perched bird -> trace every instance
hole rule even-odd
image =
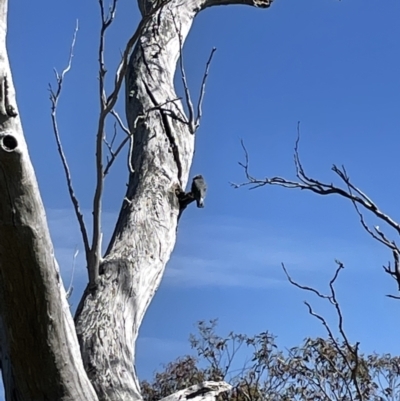
[[[193,178],[193,180],[191,190],[192,195],[195,200],[196,200],[197,206],[199,208],[203,208],[204,206],[204,201],[206,194],[207,187],[204,179],[202,175],[198,175]]]

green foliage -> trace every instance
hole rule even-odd
[[[208,322],[200,322],[198,326],[199,334],[190,336],[190,343],[198,356],[186,356],[168,364],[162,373],[157,373],[151,383],[146,381],[141,383],[144,401],[157,401],[179,390],[206,380],[225,380],[234,386],[231,392],[220,395],[220,400],[229,401],[287,401],[291,400],[318,401],[350,401],[354,400],[389,401],[400,399],[400,358],[389,355],[364,355],[358,353],[358,343],[350,346],[346,341],[319,338],[313,339],[307,338],[301,346],[283,350],[279,350],[275,342],[275,337],[267,332],[251,337],[241,334],[230,333],[225,338],[216,334],[216,320]]]

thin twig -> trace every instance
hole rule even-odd
[[[117,112],[113,109],[112,111],[111,109],[111,113],[115,118],[118,123],[118,124],[123,131],[124,131],[127,136],[130,136],[131,134],[129,130],[123,123],[121,118]]]
[[[121,118],[118,113],[114,110],[112,110],[111,113],[113,115],[117,122],[120,128],[125,132],[126,136],[121,142],[118,146],[115,151],[112,149],[114,141],[114,139],[116,136],[116,131],[114,135],[112,142],[109,144],[105,141],[107,147],[108,147],[111,157],[107,162],[107,163],[104,169],[103,176],[104,178],[108,173],[109,171],[116,159],[119,154],[129,140],[131,140],[131,135],[129,130],[123,123]]]
[[[206,83],[212,59],[216,49],[217,48],[213,47],[208,60],[206,64],[206,66],[201,86],[200,94],[197,106],[197,114],[195,122],[195,130],[197,130],[200,124],[200,122],[202,115],[202,103],[204,98],[205,92]]]
[[[370,234],[372,238],[393,250],[396,248],[392,241],[387,238],[384,233],[380,231],[378,226],[374,226],[374,231],[369,227],[364,218],[364,216],[361,212],[359,206],[355,200],[354,201],[353,190],[359,193],[363,193],[357,188],[351,184],[344,167],[343,168],[343,180],[348,187],[348,191],[351,196],[351,201],[359,217],[362,226],[366,232]],[[363,195],[363,197],[366,197],[371,206],[372,209],[377,210],[376,206],[370,199]]]
[[[313,292],[314,293],[319,297],[324,299],[328,299],[331,303],[332,302],[331,297],[326,295],[324,295],[314,288],[312,287],[301,285],[293,280],[289,274],[283,262],[281,265],[289,282],[294,286],[305,291]]]
[[[116,149],[116,150],[111,153],[111,157],[104,169],[104,174],[103,172],[104,177],[107,175],[111,167],[119,154],[123,148],[126,144],[131,138],[127,136],[127,137],[124,138]]]
[[[179,49],[180,55],[179,60],[179,64],[181,75],[185,96],[186,103],[188,110],[188,119],[177,119],[180,121],[188,125],[190,131],[193,135],[196,132],[200,125],[200,121],[202,116],[202,104],[204,99],[206,83],[212,59],[216,49],[215,47],[212,49],[210,55],[206,64],[205,70],[201,84],[199,97],[197,105],[197,114],[195,118],[194,108],[185,72],[183,54],[183,46],[181,32],[181,27],[178,27],[175,17],[171,9],[171,15],[175,28],[179,43]]]
[[[72,265],[72,269],[70,283],[67,291],[66,292],[66,296],[68,300],[71,296],[73,291],[73,283],[75,270],[76,264],[76,260],[79,253],[79,252],[78,248],[76,248],[73,256]]]
[[[391,294],[387,294],[386,297],[398,300],[400,300],[400,296],[396,296]]]
[[[62,89],[65,76],[70,71],[72,64],[73,53],[76,41],[77,34],[79,27],[77,20],[72,40],[69,57],[67,65],[59,75],[55,70],[57,85],[56,91],[53,90],[51,85],[49,84],[51,107],[51,118],[58,151],[61,160],[65,175],[69,194],[80,229],[84,246],[86,257],[88,260],[90,249],[89,244],[89,240],[85,224],[83,215],[81,211],[78,199],[73,188],[72,179],[68,163],[63,149],[57,121],[57,108]]]
[[[113,155],[113,145],[115,141],[117,134],[117,130],[116,123],[114,123],[114,131],[113,136],[110,143],[105,136],[103,139],[104,142],[106,146],[109,151],[110,154]]]
[[[194,108],[189,89],[186,77],[183,58],[183,46],[181,32],[181,27],[178,27],[175,17],[172,10],[170,10],[172,18],[178,38],[179,42],[179,53],[180,51],[179,63],[182,81],[184,89],[186,102],[188,109],[189,116],[188,117],[188,125],[190,131],[193,135],[195,131],[194,112]]]

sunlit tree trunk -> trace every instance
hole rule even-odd
[[[209,6],[234,3],[256,5],[253,1],[177,0],[170,2],[156,13],[147,25],[130,59],[129,68],[126,78],[126,111],[129,127],[134,136],[134,143],[131,159],[133,170],[130,175],[129,184],[116,227],[100,270],[99,291],[85,294],[76,317],[77,328],[86,368],[98,394],[105,399],[132,399],[141,397],[133,365],[137,335],[145,312],[159,285],[176,240],[179,205],[175,189],[186,187],[193,156],[195,135],[191,133],[188,125],[173,117],[164,109],[171,110],[177,117],[185,114],[175,92],[173,82],[177,61],[184,41],[198,12]],[[152,2],[138,1],[142,13],[152,11]],[[262,1],[258,5],[268,6],[270,1]]]
[[[80,347],[80,351],[48,231],[45,214],[16,109],[14,92],[5,45],[7,0],[0,0],[0,218],[0,320],[1,364],[7,400],[141,400],[140,390],[134,367],[135,343],[144,314],[159,284],[175,244],[180,207],[177,194],[186,187],[194,150],[195,135],[173,88],[174,74],[181,47],[197,14],[206,7],[227,4],[243,4],[268,8],[272,0],[172,0],[159,9],[149,20],[131,56],[126,77],[126,113],[130,131],[135,136],[130,154],[131,165],[128,188],[110,244],[100,266],[97,286],[88,286],[77,310],[75,321]],[[144,17],[157,7],[157,2],[139,0],[139,7]]]
[[[85,373],[73,322],[50,238],[45,214],[33,168],[31,164],[15,102],[15,96],[6,48],[7,14],[7,0],[0,0],[0,7],[0,330],[1,366],[7,400],[97,400],[92,386]]]

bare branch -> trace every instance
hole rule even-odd
[[[245,158],[245,162],[238,162],[238,163],[244,170],[246,178],[249,184],[250,183],[254,183],[256,179],[249,173],[249,155],[246,147],[245,146],[243,139],[242,138],[240,142],[244,153]],[[248,185],[247,182],[242,184],[238,184],[231,182],[230,181],[230,185],[236,189],[241,187],[244,186]],[[258,185],[254,185],[256,186],[250,188],[250,189],[254,189],[258,187]]]
[[[179,61],[181,76],[185,94],[185,98],[188,109],[189,116],[188,117],[188,122],[186,119],[178,120],[188,125],[190,131],[193,135],[195,133],[200,125],[200,121],[202,116],[202,105],[205,93],[206,83],[212,59],[216,49],[215,47],[212,49],[206,65],[201,85],[199,97],[197,105],[197,114],[195,118],[194,108],[189,89],[184,66],[183,55],[183,47],[182,38],[180,32],[181,28],[176,23],[175,17],[171,11],[172,18],[178,38],[179,42],[179,50],[180,54]]]
[[[111,109],[111,113],[115,118],[118,123],[118,124],[123,131],[124,131],[127,136],[130,136],[131,134],[129,130],[123,123],[118,113],[113,109],[112,111]]]
[[[115,17],[117,0],[113,0],[111,5],[109,9],[108,15],[105,15],[104,4],[104,0],[99,0],[100,14],[102,23],[100,31],[100,39],[98,52],[99,72],[99,88],[101,103],[101,107],[103,110],[106,105],[105,80],[105,78],[107,71],[105,67],[104,55],[105,43],[105,37],[107,29],[110,27]]]
[[[103,139],[104,142],[106,146],[109,151],[110,154],[113,155],[113,145],[117,135],[117,131],[116,122],[114,125],[114,133],[110,143],[105,136]]]
[[[396,299],[396,300],[400,300],[400,296],[390,295],[392,294],[389,294],[385,295],[389,298]]]
[[[131,138],[127,136],[123,140],[119,145],[116,150],[111,153],[111,157],[106,166],[105,165],[104,174],[103,172],[104,177],[107,175],[111,167],[119,154],[123,148],[126,144]]]
[[[398,248],[396,247],[392,252],[394,263],[394,268],[392,269],[389,261],[388,266],[389,267],[383,266],[384,271],[387,273],[397,282],[398,286],[398,290],[400,291],[400,259],[399,261],[400,256],[400,252]],[[398,297],[392,295],[388,296],[392,298],[396,298]]]
[[[211,63],[214,54],[216,50],[215,46],[211,52],[208,61],[207,61],[205,70],[201,86],[200,94],[197,107],[197,114],[196,119],[194,125],[196,130],[198,129],[202,115],[202,104],[204,97],[205,93],[206,81],[208,76]]]
[[[329,337],[336,349],[343,359],[351,372],[351,380],[356,390],[358,400],[365,400],[363,394],[360,388],[357,376],[359,372],[359,360],[358,351],[359,343],[356,343],[353,347],[350,343],[344,329],[343,322],[343,315],[336,295],[336,291],[334,285],[339,276],[341,270],[344,269],[344,265],[340,261],[336,261],[337,267],[333,276],[329,283],[330,292],[327,296],[323,294],[315,288],[301,285],[296,282],[291,278],[283,264],[282,265],[285,273],[290,283],[300,289],[316,294],[319,298],[328,300],[335,308],[338,321],[338,327],[340,335],[343,340],[347,350],[351,356],[350,359],[342,349],[325,318],[314,311],[309,303],[305,301],[309,314],[318,319],[325,328]],[[349,385],[343,376],[342,376],[350,398],[353,399]]]
[[[103,0],[99,0],[100,10],[102,23],[106,29],[110,26],[114,19],[116,10],[117,0],[113,0],[111,5],[109,6],[108,15],[105,15],[104,7],[104,3]]]
[[[183,52],[182,50],[183,46],[181,32],[180,34],[181,27],[178,27],[173,13],[171,9],[171,14],[172,18],[179,41],[179,49],[180,53],[179,62],[180,69],[182,81],[184,89],[186,102],[188,109],[189,116],[188,117],[188,125],[191,133],[194,134],[196,130],[194,119],[194,107],[191,98],[190,92],[188,86],[184,65],[183,58]]]
[[[315,293],[318,297],[331,301],[330,296],[324,295],[314,288],[312,287],[301,285],[293,280],[289,274],[283,262],[281,265],[289,282],[296,287],[303,290]]]
[[[230,184],[236,188],[247,186],[251,189],[253,189],[268,185],[274,185],[292,189],[308,190],[319,195],[327,195],[336,194],[351,201],[359,217],[362,226],[367,233],[374,239],[386,246],[392,251],[400,252],[394,240],[389,239],[385,233],[376,226],[372,229],[366,222],[361,209],[365,209],[400,234],[400,225],[387,214],[381,211],[375,202],[366,194],[352,183],[348,174],[344,166],[340,168],[333,164],[332,170],[339,178],[346,188],[342,188],[332,183],[325,183],[307,175],[301,162],[299,155],[300,127],[300,123],[297,124],[297,137],[294,149],[294,161],[296,173],[298,181],[289,180],[282,177],[275,177],[260,179],[256,178],[250,174],[249,167],[249,156],[242,140],[241,144],[244,151],[245,162],[238,162],[245,172],[246,181],[239,184]],[[392,274],[396,278],[400,291],[400,275]]]
[[[115,118],[120,128],[125,132],[126,136],[121,142],[118,146],[114,152],[113,147],[114,141],[116,137],[117,131],[115,130],[111,143],[108,143],[104,137],[104,141],[110,153],[111,158],[107,160],[107,163],[104,169],[103,176],[104,177],[107,175],[114,162],[121,151],[129,140],[131,140],[131,135],[129,129],[123,124],[122,120],[119,115],[115,110],[112,110],[111,113]]]
[[[111,110],[111,114],[114,116],[120,127],[127,135],[121,142],[115,151],[111,149],[113,141],[108,145],[106,141],[106,145],[110,151],[111,157],[108,161],[104,169],[103,176],[105,177],[108,173],[114,162],[121,151],[128,141],[130,141],[130,144],[128,158],[128,165],[129,171],[133,174],[134,170],[131,162],[132,158],[133,142],[133,136],[130,132],[128,128],[123,124],[122,120],[119,115],[115,110]],[[156,110],[164,112],[168,115],[186,124],[187,124],[187,120],[183,120],[172,110],[163,108],[163,106],[171,103],[175,104],[176,101],[181,99],[177,98],[178,99],[168,100],[161,104],[150,108],[143,114],[138,116],[135,120],[133,129],[135,130],[139,121],[145,119],[151,111],[156,111]]]
[[[96,183],[93,201],[93,207],[92,212],[93,216],[92,223],[92,242],[88,266],[89,276],[89,284],[91,288],[95,288],[97,284],[99,271],[99,265],[101,258],[101,240],[102,236],[101,229],[102,197],[104,186],[103,157],[103,141],[106,136],[105,131],[105,121],[108,114],[107,107],[107,102],[105,88],[105,78],[107,71],[105,67],[104,55],[106,31],[111,25],[115,18],[116,6],[117,0],[113,0],[107,16],[105,15],[104,4],[103,0],[99,0],[100,14],[102,23],[100,30],[100,38],[98,52],[99,74],[99,84],[100,114],[97,132],[95,140],[96,154],[95,158],[96,170]]]
[[[72,265],[71,277],[70,282],[68,288],[66,292],[66,297],[68,300],[71,296],[74,288],[73,286],[74,274],[75,274],[76,260],[79,253],[79,249],[77,248],[76,248],[73,256]]]
[[[80,229],[84,246],[86,257],[88,260],[90,249],[88,236],[82,212],[81,213],[79,202],[73,188],[72,179],[68,163],[63,149],[57,121],[57,108],[63,85],[64,80],[66,75],[70,70],[72,66],[73,51],[75,46],[77,33],[79,28],[78,21],[77,21],[72,40],[69,57],[67,65],[59,75],[56,70],[55,73],[57,84],[57,89],[54,91],[51,85],[49,84],[51,107],[51,118],[58,151],[61,160],[65,175],[69,194]]]
[[[294,155],[294,160],[296,171],[296,175],[303,184],[307,184],[308,180],[314,182],[315,184],[315,181],[308,178],[307,179],[307,180],[304,180],[303,177],[307,177],[306,175],[300,159],[299,156],[300,133],[300,121],[298,121],[297,126],[297,137],[295,142]]]

